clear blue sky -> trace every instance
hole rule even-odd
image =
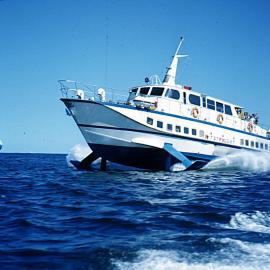
[[[87,0],[3,0],[0,4],[0,77],[1,81],[0,138],[4,143],[3,152],[36,152],[67,153],[72,146],[84,141],[71,117],[66,116],[63,104],[59,100],[57,79],[71,79],[103,85],[107,82],[110,87],[125,89],[135,85],[142,84],[145,76],[157,73],[162,78],[179,41],[179,36],[184,36],[183,52],[191,56],[182,61],[178,75],[178,83],[190,85],[196,90],[245,106],[251,112],[259,112],[261,121],[270,125],[269,105],[270,99],[270,1],[266,0],[210,0],[173,0],[137,1],[121,0],[117,1]],[[106,47],[106,34],[109,38]],[[106,65],[106,51],[108,56]]]

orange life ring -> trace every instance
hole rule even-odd
[[[199,111],[197,107],[194,107],[192,110],[192,115],[194,118],[198,118],[199,114]]]
[[[252,132],[253,130],[253,123],[251,122],[249,122],[247,128],[249,132]]]
[[[219,114],[217,117],[217,122],[220,124],[222,124],[224,120],[224,118],[222,114]]]

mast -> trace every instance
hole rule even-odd
[[[172,60],[170,67],[167,68],[167,71],[165,76],[163,80],[163,84],[166,85],[175,85],[176,72],[177,72],[178,59],[183,57],[187,57],[189,55],[179,55],[178,53],[182,44],[182,43],[184,39],[185,38],[181,37],[180,40],[179,44],[175,53]]]

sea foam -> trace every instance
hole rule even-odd
[[[243,150],[238,150],[240,151],[236,151],[233,153],[216,159],[210,162],[205,168],[208,169],[236,169],[252,171],[265,172],[270,170],[270,153],[260,152],[254,152]]]
[[[234,229],[253,232],[266,233],[270,234],[270,214],[265,212],[256,211],[252,213],[246,213],[239,212],[232,216],[230,221],[229,224],[223,226],[226,228],[229,229]]]
[[[86,145],[79,144],[75,144],[70,150],[67,156],[66,155],[66,160],[69,166],[72,167],[74,166],[70,163],[70,160],[73,160],[80,161],[87,156],[92,152],[90,148]]]
[[[196,258],[192,258],[192,254],[181,254],[181,252],[171,251],[147,250],[142,250],[137,253],[137,257],[131,261],[113,261],[113,265],[120,270],[142,270],[140,269],[149,270],[270,270],[270,262],[269,257],[262,260],[262,257],[252,257],[252,261],[248,260],[248,261],[243,258],[239,258],[236,253],[231,253],[231,249],[224,250],[214,256],[202,254],[201,259]],[[244,249],[246,244],[242,245],[238,243],[235,245],[234,241],[228,239],[222,244],[227,244],[229,245],[234,244],[239,250]],[[254,246],[250,246],[249,250],[251,253]],[[255,249],[254,253],[258,254],[258,249]],[[218,241],[213,239],[212,238],[211,242]],[[262,254],[267,256],[266,251]],[[249,257],[250,253],[247,255],[243,255]]]

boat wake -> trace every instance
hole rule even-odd
[[[270,269],[270,244],[253,243],[229,238],[208,238],[205,243],[219,250],[215,252],[197,253],[190,253],[179,251],[144,250],[138,251],[135,258],[131,261],[126,261],[116,260],[112,263],[120,270],[137,270],[141,269],[148,270],[225,270],[263,270]]]
[[[265,212],[255,211],[257,212],[249,213],[245,214],[241,212],[236,213],[235,215],[231,217],[229,224],[225,225],[224,224],[224,228],[231,229],[235,229],[243,231],[254,232],[265,233],[270,234],[270,214]]]
[[[270,171],[270,155],[269,153],[259,152],[253,152],[242,150],[240,150],[232,154],[222,157],[216,159],[210,162],[205,168],[206,169],[235,169],[246,170],[250,171],[263,172]]]

